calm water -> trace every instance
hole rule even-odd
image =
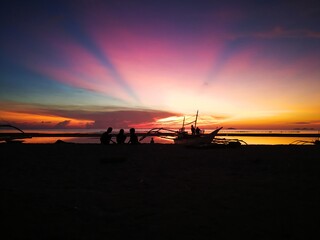
[[[232,137],[218,136],[218,138],[234,139],[238,139],[243,141],[249,144],[289,144],[293,142],[298,140],[305,141],[313,141],[317,139],[313,137],[272,137],[266,136],[260,137]],[[54,143],[59,139],[64,141],[78,143],[91,143],[93,144],[100,143],[99,137],[76,137],[78,138],[70,137],[34,137],[30,139],[25,139],[25,143]],[[287,133],[302,134],[309,133],[318,134],[320,131],[316,130],[258,130],[221,130],[220,133],[257,133],[268,134],[272,133],[289,134]],[[40,129],[34,130],[27,130],[24,132],[29,133],[85,133],[100,134],[106,129]],[[169,144],[173,144],[172,140],[155,137],[154,138],[155,143]],[[145,133],[150,129],[137,129],[136,132],[139,133]],[[144,143],[150,143],[150,136],[142,141]],[[114,129],[113,132],[115,134],[119,132],[119,129]],[[209,129],[205,131],[208,133],[213,131]],[[125,132],[128,133],[130,129],[125,129]]]

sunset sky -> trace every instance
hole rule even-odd
[[[199,109],[199,125],[205,128],[222,126],[226,128],[279,129],[309,128],[320,129],[320,10],[318,1],[190,1],[161,0],[157,1],[100,1],[96,0],[60,1],[12,1],[1,2],[0,69],[0,123],[10,123],[21,128],[106,128],[110,126],[117,128],[150,128],[156,125],[170,127],[180,126],[183,115],[191,120]]]

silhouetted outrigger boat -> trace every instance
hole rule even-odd
[[[303,140],[297,140],[289,144],[292,145],[311,145],[309,144],[314,145],[320,146],[320,140],[309,141]]]
[[[150,130],[144,135],[140,138],[140,141],[149,136],[156,136],[167,139],[173,140],[174,144],[191,145],[202,145],[211,144],[217,135],[218,133],[223,127],[218,128],[210,133],[208,134],[201,133],[195,134],[188,134],[187,130],[186,132],[185,130],[185,126],[188,125],[195,123],[195,129],[196,127],[198,115],[198,110],[197,112],[195,121],[190,122],[186,124],[185,123],[185,118],[184,118],[182,126],[178,131],[176,130],[169,129],[163,128],[154,128]]]
[[[314,140],[298,140],[294,141],[291,143],[289,144],[292,145],[315,145],[320,146],[320,138],[319,134],[320,130],[318,130],[318,139]]]
[[[0,132],[0,142],[15,143],[20,143],[24,141],[20,139],[32,138],[31,136],[27,135],[24,131],[17,127],[9,124],[1,124],[0,127],[2,129],[14,129],[18,131],[19,132]]]
[[[208,134],[204,134],[200,133],[200,134],[191,135],[184,131],[178,131],[177,137],[173,139],[175,144],[192,145],[201,145],[208,144],[212,143],[215,138],[220,130],[223,128],[221,127],[217,129]]]

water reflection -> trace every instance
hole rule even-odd
[[[243,141],[249,144],[266,144],[270,145],[283,144],[289,144],[293,142],[298,140],[305,141],[310,141],[314,142],[318,137],[304,136],[302,135],[309,134],[318,135],[320,131],[316,130],[303,130],[277,130],[279,131],[273,130],[274,131],[266,130],[238,130],[221,130],[222,135],[217,138],[234,139],[238,139]],[[102,129],[34,129],[26,132],[27,134],[36,133],[44,135],[45,136],[36,136],[30,139],[24,139],[25,143],[41,143],[45,144],[50,143],[55,143],[58,139],[67,142],[80,143],[99,144],[100,142],[99,137],[103,131]],[[157,137],[153,137],[156,144],[173,144],[173,140]],[[246,134],[261,134],[264,136],[237,136],[237,134],[241,135]],[[151,139],[151,136],[145,138],[141,143],[150,143]],[[143,129],[138,129],[139,134],[147,132],[147,130]],[[269,136],[272,134],[282,134],[279,136]],[[297,134],[294,136],[287,136],[291,134]],[[205,132],[209,132],[212,130],[209,129]],[[118,128],[113,131],[118,132]],[[129,132],[126,128],[124,132]],[[50,134],[49,136],[44,134]],[[77,136],[73,136],[77,134]],[[229,136],[232,134],[233,136]]]
[[[307,141],[315,141],[315,138],[299,137],[242,137],[238,138],[234,137],[220,137],[223,139],[238,139],[243,141],[249,144],[264,144],[269,145],[286,144],[286,145],[298,140]],[[24,143],[37,144],[42,144],[55,143],[58,139],[66,142],[77,143],[100,144],[100,139],[97,137],[42,137],[34,137],[30,139],[24,139]],[[162,144],[173,144],[173,140],[157,137],[153,137],[155,143]],[[141,143],[150,143],[152,137],[146,137]]]
[[[316,138],[298,137],[271,137],[267,136],[269,137],[242,137],[237,139],[244,141],[248,144],[270,145],[274,145],[285,144],[285,145],[293,143],[293,142],[298,140],[307,141],[314,141],[315,139]],[[226,137],[226,139],[235,139],[231,137],[230,137]]]
[[[47,144],[54,143],[58,140],[61,140],[65,142],[76,143],[98,144],[100,144],[100,138],[98,137],[50,137],[35,137],[28,139],[24,139],[24,143],[33,144]],[[166,144],[173,144],[173,140],[165,139],[157,137],[153,137],[155,143]],[[143,143],[150,143],[151,139],[151,137],[148,137],[141,141]]]
[[[76,143],[92,143],[92,144],[96,143],[100,143],[100,141],[98,138],[94,138],[78,137],[79,138],[71,137],[32,137],[34,138],[24,140],[24,143],[35,144],[44,144],[55,143],[57,140],[61,140],[65,142]]]

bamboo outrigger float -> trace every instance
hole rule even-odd
[[[315,145],[320,146],[320,141],[319,139],[317,140],[311,141],[301,140],[297,140],[289,144],[292,145]]]
[[[20,139],[32,138],[31,136],[27,135],[24,131],[17,127],[9,124],[2,124],[1,123],[0,128],[13,129],[17,130],[19,132],[10,133],[6,132],[2,133],[0,133],[0,142],[15,143],[20,143],[24,141]]]

